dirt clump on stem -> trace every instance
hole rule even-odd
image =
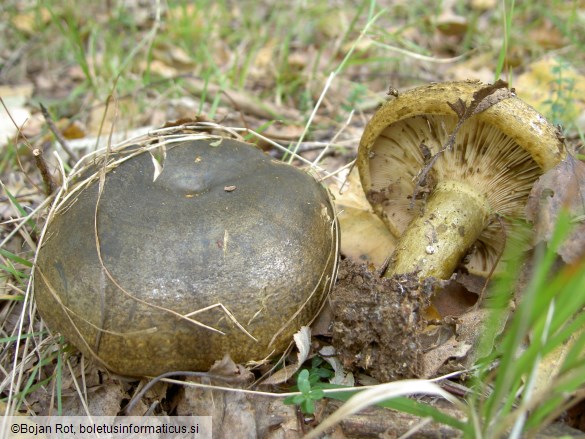
[[[331,297],[331,303],[333,314],[332,337],[333,343],[345,368],[352,370],[359,368],[382,382],[386,382],[420,375],[423,352],[421,348],[420,335],[425,325],[423,311],[428,308],[433,289],[433,279],[421,282],[416,275],[398,275],[391,278],[380,277],[380,273],[371,271],[364,265],[359,265],[345,259],[340,266],[337,285]]]

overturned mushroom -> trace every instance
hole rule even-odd
[[[111,153],[75,179],[52,210],[38,255],[34,278],[38,309],[50,328],[60,332],[82,351],[117,373],[134,376],[153,375],[175,370],[205,370],[228,353],[235,362],[258,361],[283,351],[301,325],[308,324],[319,309],[337,274],[337,227],[328,192],[308,174],[271,159],[248,144],[231,139],[201,136],[197,139],[163,147],[133,146]]]
[[[565,154],[564,146],[553,126],[541,115],[500,84],[488,86],[474,81],[432,84],[403,93],[383,105],[368,124],[360,142],[358,164],[362,184],[367,197],[376,212],[395,236],[400,237],[385,276],[415,272],[421,277],[449,278],[463,258],[469,259],[468,266],[472,271],[488,272],[492,268],[503,248],[504,234],[498,217],[507,222],[523,218],[526,200],[534,182],[541,174],[556,165]]]

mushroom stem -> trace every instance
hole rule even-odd
[[[489,205],[486,198],[469,185],[458,181],[442,181],[435,186],[426,203],[422,215],[413,220],[401,237],[392,256],[390,264],[384,275],[389,278],[394,275],[416,272],[418,277],[423,278],[431,276],[441,279],[448,279],[467,252],[480,235],[489,222]]]

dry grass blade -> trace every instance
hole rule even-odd
[[[444,58],[439,58],[420,54],[407,50],[394,46],[380,42],[375,40],[371,40],[372,44],[390,51],[392,51],[416,60],[428,62],[438,64],[448,64],[457,62],[462,60],[473,54],[476,50],[471,50],[463,54],[454,57]]]

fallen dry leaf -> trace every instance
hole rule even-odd
[[[456,318],[444,318],[439,325],[429,325],[422,334],[422,344],[432,348],[425,351],[422,361],[423,376],[427,378],[440,374],[472,367],[478,359],[488,355],[494,347],[496,339],[484,340],[486,323],[488,322],[498,325],[494,333],[495,338],[502,333],[510,313],[510,309],[496,311],[485,308],[473,308]],[[455,327],[455,334],[453,334],[453,327]],[[452,336],[447,340],[445,339],[450,335]]]
[[[166,78],[171,78],[177,76],[179,72],[174,67],[170,66],[159,60],[153,60],[148,67],[152,73],[160,76]],[[146,62],[142,65],[146,70]]]
[[[194,60],[181,48],[177,46],[166,43],[160,43],[155,47],[153,49],[153,59],[161,62],[179,71],[191,70],[195,64]]]
[[[287,123],[284,123],[280,121],[275,121],[272,125],[268,126],[263,132],[262,130],[262,135],[269,138],[279,140],[295,140],[300,138],[304,130],[304,126]]]
[[[56,124],[58,128],[60,128],[61,133],[65,139],[69,140],[76,139],[84,138],[86,135],[86,128],[83,123],[77,120],[64,119]]]
[[[455,337],[453,337],[446,342],[440,345],[436,348],[424,354],[422,360],[422,371],[421,378],[428,378],[433,377],[444,363],[451,358],[461,358],[465,356],[473,346],[465,342],[460,341]]]
[[[247,369],[241,365],[236,364],[227,353],[222,359],[215,362],[210,369],[209,372],[211,375],[225,377],[231,379],[235,379],[240,382],[243,383],[249,382],[253,380],[253,374]]]
[[[559,214],[562,209],[567,209],[571,215],[576,221],[569,235],[557,252],[565,263],[573,263],[585,255],[585,164],[569,154],[562,162],[539,178],[533,187],[526,208],[526,215],[528,220],[534,222],[535,236],[535,244],[550,241],[556,225]]]
[[[339,213],[338,217],[341,230],[341,253],[358,263],[372,263],[377,267],[381,266],[394,250],[396,240],[388,230],[380,218],[375,214],[366,198],[361,185],[357,168],[353,169],[346,182],[341,193],[337,184],[332,185],[331,190],[335,198],[336,209]]]
[[[449,36],[463,36],[467,32],[468,26],[468,21],[466,17],[459,15],[455,12],[455,2],[452,0],[442,1],[442,10],[436,22],[437,30],[443,34]]]
[[[441,317],[449,316],[456,317],[463,314],[476,303],[478,299],[478,295],[471,292],[461,283],[456,280],[450,281],[444,286],[433,296],[432,303]]]
[[[563,122],[575,121],[581,124],[580,128],[584,129],[585,117],[585,77],[566,61],[555,57],[550,57],[538,61],[528,66],[525,72],[514,79],[513,85],[518,96],[544,114],[551,113],[551,103],[559,98],[563,98]]]
[[[477,10],[485,11],[488,10],[495,8],[498,2],[498,0],[471,0],[471,4],[470,5],[472,9]]]
[[[274,385],[283,383],[287,381],[299,370],[302,365],[308,358],[311,346],[311,329],[304,325],[293,337],[298,350],[296,363],[286,365],[281,369],[277,371],[261,383],[264,385]]]
[[[477,79],[486,84],[492,82],[494,77],[493,69],[491,67],[492,62],[491,53],[488,52],[476,54],[463,61],[455,63],[447,68],[446,71],[447,77],[452,80],[467,80],[471,78]]]
[[[355,379],[353,373],[345,370],[340,360],[335,356],[336,354],[335,348],[332,346],[325,346],[318,352],[326,362],[330,364],[334,371],[335,375],[330,381],[331,384],[335,384],[350,387],[355,387]]]
[[[42,27],[51,21],[51,15],[48,9],[43,7],[38,9],[30,9],[29,11],[14,15],[10,21],[12,26],[22,32],[30,36],[31,36],[40,31]]]
[[[183,391],[185,396],[179,400],[176,410],[176,416],[212,416],[214,437],[277,438],[301,438],[301,431],[299,431],[295,405],[285,405],[281,399],[262,395],[246,394],[236,391],[223,391],[186,386]],[[192,381],[197,379],[188,379]]]
[[[64,399],[63,404],[63,412],[70,416],[85,416],[89,414],[93,416],[115,416],[119,413],[121,406],[121,401],[128,397],[118,382],[112,381],[108,382],[94,388],[88,389],[89,396],[87,401],[88,411],[87,413],[77,392]]]
[[[511,306],[506,309],[495,311],[493,309],[485,308],[474,309],[464,314],[456,319],[456,324],[457,340],[471,345],[472,347],[460,363],[467,367],[472,367],[478,359],[488,355],[492,350],[496,342],[496,338],[502,333],[508,320],[511,310]],[[487,321],[497,326],[493,334],[494,339],[488,340],[484,343],[480,343],[485,336],[485,329]]]
[[[530,36],[530,40],[536,43],[543,48],[547,50],[558,49],[568,44],[567,39],[555,24],[548,20],[543,20],[543,22],[537,27],[530,31],[529,36]]]
[[[259,76],[266,74],[266,72],[273,64],[275,59],[275,55],[274,55],[276,47],[274,40],[269,40],[265,45],[258,49],[254,58],[253,59],[251,67],[255,73]]]

